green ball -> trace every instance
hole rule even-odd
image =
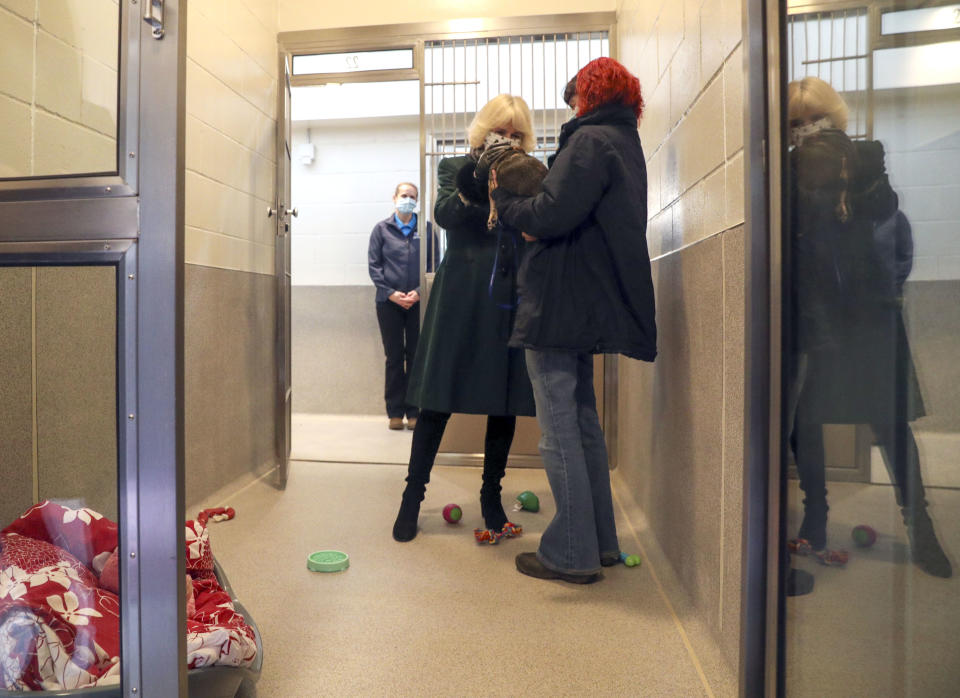
[[[626,557],[624,564],[628,567],[633,567],[641,565],[641,558],[637,555],[633,554]]]
[[[538,497],[532,492],[528,490],[521,493],[517,496],[517,499],[523,509],[532,512],[538,512],[540,507]]]

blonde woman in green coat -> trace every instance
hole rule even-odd
[[[477,113],[468,130],[471,155],[445,158],[439,163],[434,222],[446,230],[448,247],[432,285],[408,389],[408,403],[420,407],[420,416],[414,431],[406,484],[392,536],[403,543],[416,537],[419,511],[438,448],[451,412],[488,415],[480,503],[485,525],[494,540],[513,531],[502,506],[500,491],[518,415],[534,416],[535,404],[522,350],[507,346],[514,318],[516,271],[523,244],[511,231],[490,232],[487,227],[489,208],[486,177],[474,177],[476,165],[486,149],[509,142],[529,153],[536,143],[528,106],[520,97],[499,94]]]

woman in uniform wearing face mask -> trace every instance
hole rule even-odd
[[[446,158],[438,164],[435,222],[446,230],[447,250],[437,270],[425,313],[421,337],[410,379],[407,401],[421,410],[414,432],[406,485],[392,534],[397,541],[410,541],[416,536],[419,510],[448,418],[452,412],[487,415],[480,505],[484,523],[493,541],[516,532],[502,508],[500,490],[518,415],[534,416],[534,399],[521,350],[506,346],[513,324],[516,258],[522,249],[488,231],[489,204],[485,177],[475,175],[478,162],[487,150],[514,146],[530,152],[536,145],[528,107],[520,97],[499,94],[477,113],[467,132],[472,154]]]
[[[368,268],[370,276],[376,287],[376,303],[377,317],[385,353],[385,400],[390,430],[403,430],[405,415],[408,429],[414,429],[417,419],[417,408],[406,403],[406,396],[409,373],[417,347],[419,332],[419,291],[420,237],[416,209],[419,192],[414,184],[405,182],[397,185],[394,195],[395,212],[386,219],[377,223],[371,234],[368,251]]]

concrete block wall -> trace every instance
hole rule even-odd
[[[295,160],[292,166],[292,200],[300,212],[292,226],[292,283],[296,286],[372,286],[367,267],[367,251],[372,227],[393,213],[392,197],[398,182],[409,181],[419,186],[419,120],[417,116],[362,119],[296,122],[292,136],[294,149],[309,142],[315,146],[315,159],[308,165]],[[417,90],[415,82],[410,89]]]
[[[375,312],[375,289],[368,275],[367,255],[370,233],[375,224],[393,213],[392,195],[398,182],[409,181],[419,185],[419,120],[417,116],[295,122],[292,135],[294,149],[309,142],[316,148],[313,163],[292,162],[292,201],[300,212],[292,227],[292,310],[293,412],[382,415],[385,409],[383,397],[384,355]]]
[[[239,0],[228,7],[215,0],[190,0],[187,20],[185,226],[185,399],[186,485],[188,507],[236,480],[265,472],[275,464],[276,299],[274,269],[274,220],[265,214],[275,203],[278,0]]]
[[[0,0],[0,121],[5,125],[0,134],[0,177],[40,176],[117,171],[116,152],[119,35],[119,6],[117,0]]]
[[[186,263],[260,274],[273,274],[274,221],[265,215],[274,198],[276,152],[275,140],[278,50],[276,42],[276,0],[246,0],[233,4],[226,13],[222,3],[207,0],[195,0],[188,5],[186,158]]]
[[[960,96],[960,85],[947,85],[910,90],[886,90],[875,93],[874,136],[883,143],[887,156],[886,163],[891,182],[900,197],[900,207],[911,222],[914,239],[914,266],[910,281],[960,281],[960,228],[957,223],[960,218],[960,125],[956,113],[956,105]]]
[[[620,369],[618,470],[648,519],[650,533],[688,597],[677,604],[691,611],[686,623],[694,648],[721,659],[703,667],[716,695],[735,692],[739,658],[743,401],[744,279],[743,60],[741,44],[741,3],[737,0],[622,0],[618,7],[619,57],[640,79],[647,107],[639,129],[648,165],[648,242],[653,265],[659,334],[659,355],[654,365],[623,359]]]

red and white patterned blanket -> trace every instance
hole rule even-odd
[[[8,690],[61,690],[120,683],[119,603],[116,574],[117,524],[88,509],[70,509],[46,500],[34,506],[0,532],[0,688]],[[217,582],[206,527],[191,520],[186,525],[186,553],[188,610],[187,639],[189,668],[214,665],[247,666],[255,662],[257,651],[254,631],[235,610],[230,598]]]

